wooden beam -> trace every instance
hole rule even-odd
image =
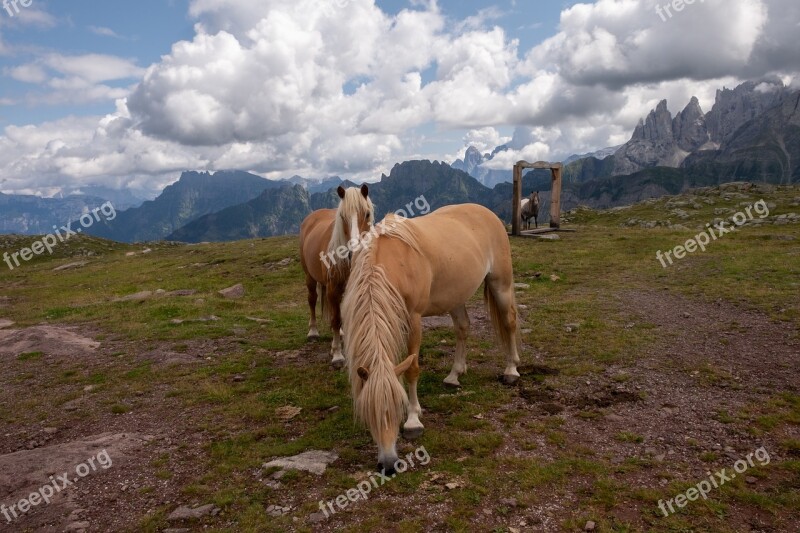
[[[562,163],[553,163],[541,161],[534,163],[530,163],[526,161],[522,160],[515,165],[523,169],[562,169],[563,167]]]
[[[515,236],[520,236],[520,205],[522,197],[522,168],[519,163],[514,166],[513,177],[513,194],[512,217],[512,230],[511,234]]]
[[[562,168],[560,163],[558,167],[554,166],[551,170],[552,176],[552,184],[550,210],[550,228],[560,228],[560,209],[562,185]]]

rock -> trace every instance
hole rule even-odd
[[[164,293],[165,298],[166,297],[192,296],[197,293],[197,290],[191,289],[186,290],[177,290]]]
[[[67,525],[64,530],[66,532],[81,532],[85,531],[90,527],[90,523],[85,521],[79,522],[74,522]]]
[[[325,514],[321,512],[317,512],[310,515],[309,516],[309,521],[313,523],[319,523],[323,521],[327,518]]]
[[[247,320],[261,324],[271,323],[271,320],[258,318],[248,316],[244,318],[248,319]]]
[[[125,253],[126,258],[127,257],[131,257],[136,255],[136,252],[132,251]]]
[[[454,490],[460,487],[460,484],[458,483],[453,482],[451,483],[446,483],[445,486],[448,490]]]
[[[7,328],[15,324],[15,322],[5,319],[0,319],[0,329]]]
[[[514,286],[515,289],[522,290],[526,290],[530,289],[530,285],[529,284],[521,283],[515,283]]]
[[[153,251],[149,248],[147,248],[141,251],[142,254],[148,254],[152,252]]]
[[[303,408],[292,406],[285,406],[276,409],[276,415],[283,421],[289,421],[299,415]]]
[[[596,529],[596,525],[594,521],[587,521],[587,522],[584,528],[584,531],[593,531]]]
[[[268,269],[266,270],[273,271],[285,267],[289,265],[293,262],[293,258],[286,258],[277,262],[269,263],[264,266]]]
[[[244,382],[246,378],[245,377],[245,376],[241,374],[236,374],[232,379],[233,382],[237,383]]]
[[[245,294],[245,290],[243,284],[238,284],[231,287],[218,291],[220,295],[227,299],[237,299],[242,298]]]
[[[333,452],[312,450],[290,457],[276,459],[264,464],[263,468],[271,468],[276,467],[291,470],[295,470],[306,471],[314,474],[320,476],[324,473],[328,465],[338,459],[338,455]]]
[[[89,263],[85,261],[80,262],[75,262],[63,265],[52,269],[54,271],[62,271],[75,269],[84,267]]]
[[[501,505],[503,505],[509,507],[514,508],[518,506],[518,501],[514,498],[505,498],[500,500]]]
[[[170,322],[173,324],[179,325],[184,323],[211,322],[220,320],[220,318],[214,315],[211,315],[207,317],[201,317],[197,319],[172,319]]]
[[[279,517],[289,513],[293,508],[290,506],[284,507],[276,505],[269,505],[266,509],[267,514],[273,517]]]
[[[554,282],[558,281],[561,279],[560,276],[559,276],[555,274],[551,274],[550,279]]]
[[[137,293],[113,299],[112,302],[119,303],[117,302],[143,301],[148,299],[153,296],[153,291],[142,291]]]
[[[568,333],[569,332],[575,331],[579,329],[581,324],[577,323],[570,323],[572,324],[567,324],[565,325],[565,329]]]
[[[757,483],[757,478],[756,478],[752,476],[747,476],[745,479],[745,480],[747,484],[753,484]]]
[[[62,405],[62,409],[68,412],[73,412],[77,410],[81,407],[82,401],[83,399],[79,398],[68,402]]]
[[[175,510],[167,517],[167,521],[172,522],[187,520],[196,520],[211,515],[216,508],[213,504],[208,504],[203,506],[192,508],[187,507],[189,506],[183,506],[179,507]]]

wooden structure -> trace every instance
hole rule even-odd
[[[522,196],[522,174],[525,169],[550,169],[552,177],[552,183],[550,203],[550,228],[560,229],[560,201],[561,197],[563,165],[559,163],[540,162],[532,163],[525,161],[519,161],[514,167],[513,178],[512,235],[521,236],[520,217],[520,213]]]

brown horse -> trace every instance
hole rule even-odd
[[[345,189],[341,186],[336,190],[341,200],[337,210],[325,209],[314,211],[302,222],[300,236],[300,255],[308,292],[308,302],[311,315],[309,326],[308,339],[313,340],[319,338],[316,315],[317,287],[321,287],[323,317],[329,319],[333,335],[331,351],[332,359],[331,364],[336,368],[341,368],[344,364],[340,331],[342,324],[340,305],[349,274],[352,251],[358,248],[357,244],[361,236],[372,227],[374,216],[374,207],[368,195],[368,187],[365,183],[360,189],[356,188]]]
[[[531,193],[530,197],[522,200],[521,203],[520,215],[522,220],[526,225],[526,229],[530,229],[529,227],[530,219],[533,218],[535,222],[535,227],[538,228],[538,218],[540,202],[538,191]]]
[[[396,443],[400,423],[407,411],[404,434],[412,439],[422,434],[423,426],[419,419],[422,412],[417,396],[417,384],[420,373],[418,356],[422,337],[421,317],[449,313],[453,320],[457,337],[454,366],[444,383],[459,386],[459,376],[466,371],[466,341],[469,329],[469,320],[465,304],[483,282],[485,303],[494,328],[506,352],[505,382],[513,385],[519,378],[518,332],[510,245],[504,224],[489,209],[473,204],[444,207],[424,217],[405,219],[390,215],[382,222],[380,235],[354,259],[350,278],[342,305],[348,366],[354,402],[354,415],[367,425],[379,448],[379,468],[392,473],[397,460]],[[400,381],[402,374],[408,382],[408,395]]]

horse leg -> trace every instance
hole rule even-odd
[[[517,313],[514,296],[513,280],[509,269],[509,279],[493,278],[491,274],[487,277],[487,289],[489,293],[489,310],[498,335],[506,351],[506,366],[503,376],[503,383],[511,385],[515,384],[519,379],[520,375],[517,370],[517,366],[520,362],[518,350]]]
[[[308,340],[317,340],[319,337],[319,333],[317,325],[316,311],[317,295],[317,282],[308,274],[306,274],[306,284],[308,291],[308,302],[311,317],[309,323],[309,331],[307,336]]]
[[[330,321],[333,337],[331,352],[332,357],[331,364],[335,369],[339,369],[343,367],[345,363],[345,359],[342,350],[341,329],[342,325],[341,312],[342,287],[340,287],[335,283],[331,283],[327,290],[329,309],[331,321]]]
[[[536,216],[535,218],[534,216],[535,224],[535,228],[538,229],[538,216]]]
[[[454,363],[450,373],[444,380],[445,384],[453,386],[460,387],[459,376],[465,373],[467,369],[466,362],[466,342],[470,327],[470,323],[468,314],[465,305],[461,305],[450,312],[457,338]]]
[[[421,322],[421,317],[418,313],[411,316],[408,343],[408,349],[409,355],[418,354],[412,364],[404,374],[408,383],[409,401],[408,417],[403,427],[403,436],[407,439],[414,439],[418,438],[422,435],[424,428],[419,419],[422,413],[422,409],[418,400],[417,389],[418,380],[421,372],[419,365],[419,353],[421,342],[421,335],[422,331]]]

